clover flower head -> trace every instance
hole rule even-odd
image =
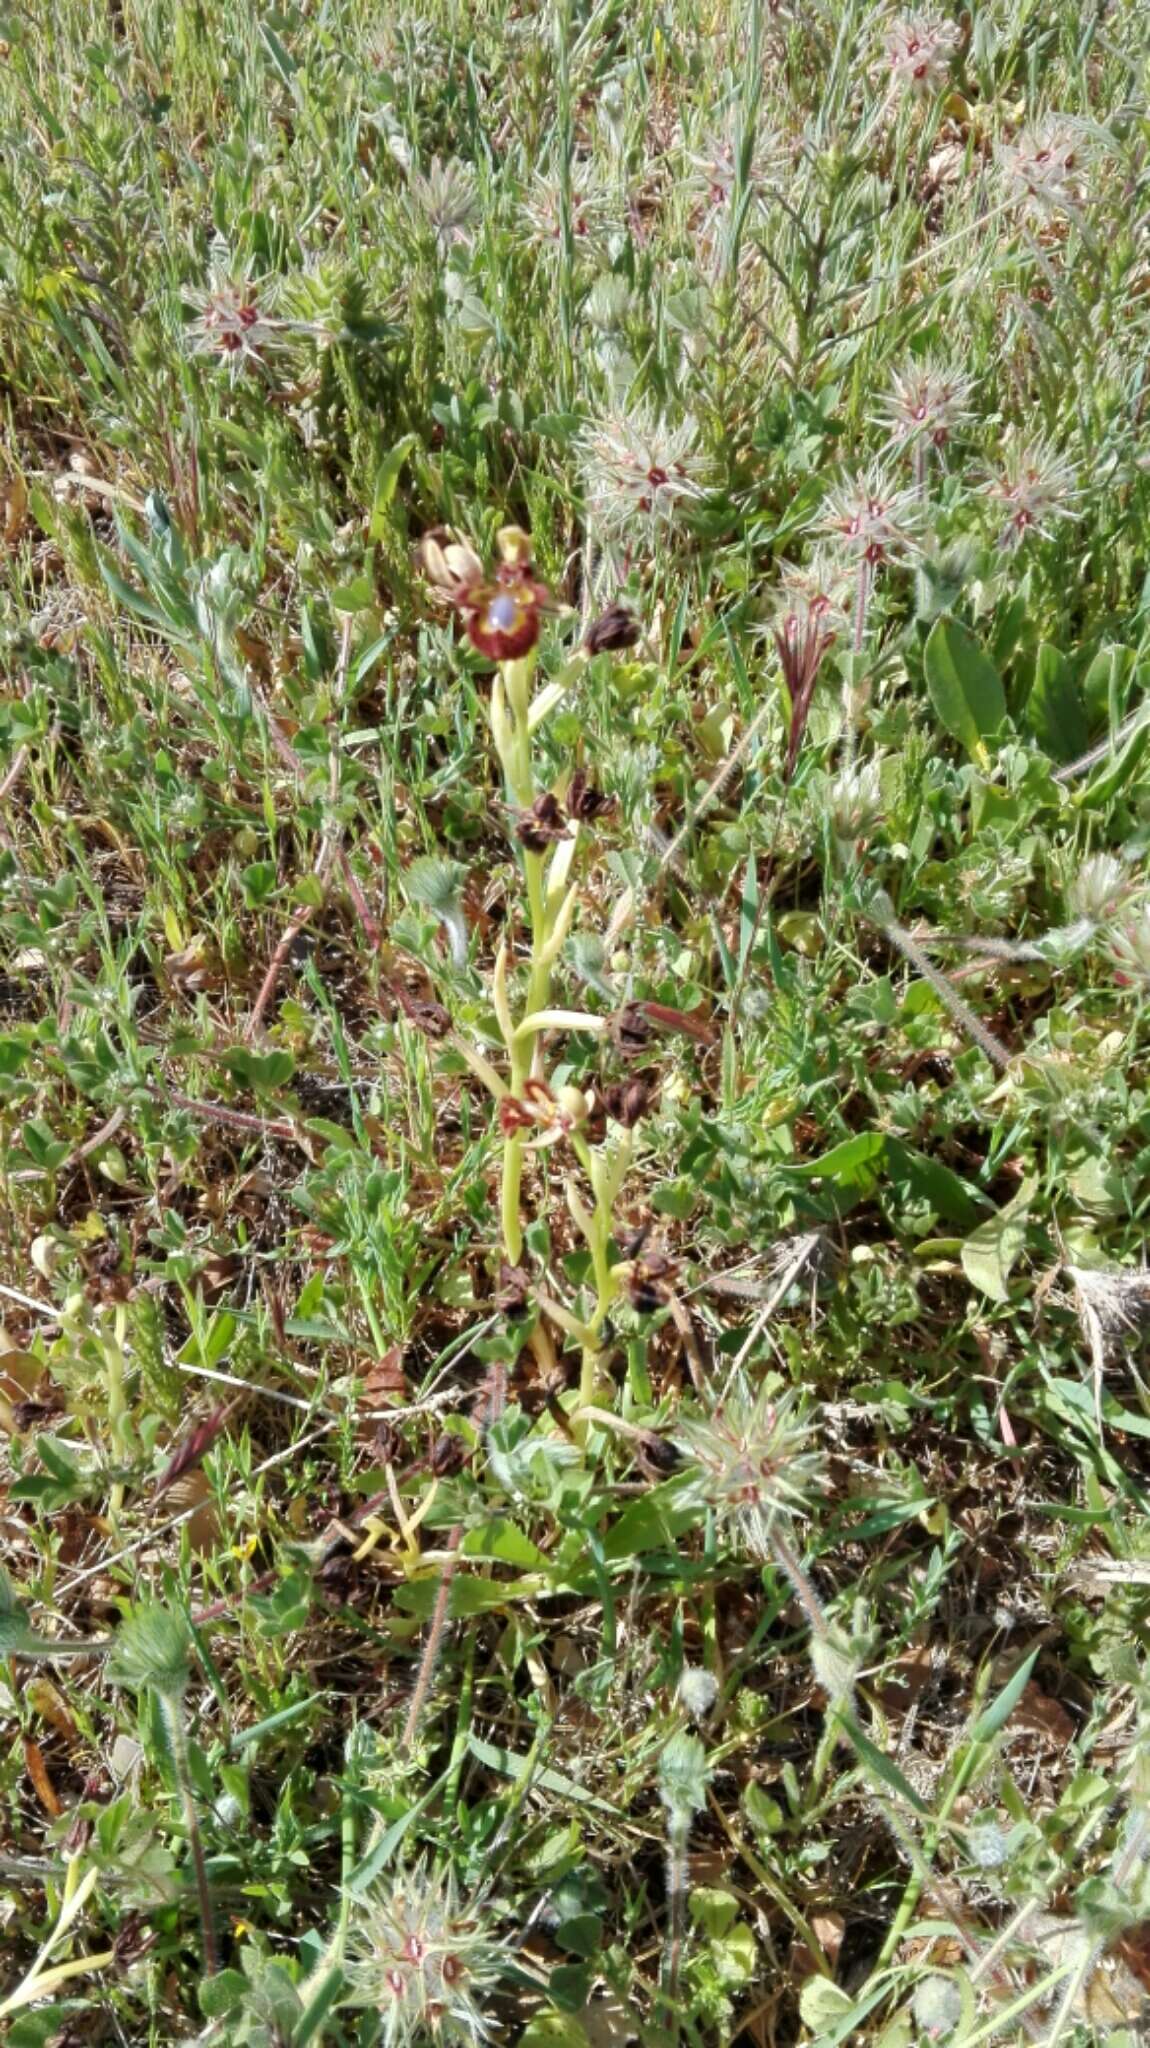
[[[621,334],[631,311],[632,299],[630,287],[624,278],[608,272],[598,277],[587,297],[584,309],[588,321],[602,336],[615,337]]]
[[[934,95],[948,84],[952,62],[961,40],[961,32],[957,25],[929,12],[913,12],[899,17],[889,28],[886,38],[886,56],[893,85],[901,91],[920,96]]]
[[[597,178],[594,166],[584,159],[574,159],[571,164],[569,193],[571,234],[577,248],[591,249],[601,241],[609,224],[610,212],[607,190]],[[523,201],[522,214],[531,240],[544,247],[560,243],[563,230],[563,186],[559,172],[544,170],[536,173]]]
[[[835,540],[849,558],[873,568],[913,551],[916,544],[912,530],[919,508],[914,493],[896,486],[887,474],[873,468],[860,475],[844,478],[827,493],[818,530],[826,538]]]
[[[822,1483],[824,1460],[813,1444],[813,1430],[792,1392],[777,1396],[762,1388],[753,1398],[737,1394],[719,1404],[709,1416],[690,1418],[681,1424],[674,1441],[696,1470],[687,1481],[687,1497],[712,1509],[737,1529],[754,1555],[768,1555],[771,1526],[778,1519],[801,1515]]]
[[[817,548],[805,564],[779,563],[780,585],[774,610],[773,631],[787,640],[797,643],[806,639],[812,632],[836,638],[848,622],[851,593],[841,558],[826,548]]]
[[[1099,853],[1088,857],[1079,867],[1068,890],[1068,906],[1073,917],[1085,920],[1094,925],[1105,923],[1120,907],[1130,888],[1129,876],[1121,860],[1109,853]]]
[[[883,810],[880,761],[872,760],[845,768],[829,784],[826,795],[826,810],[835,837],[842,842],[854,842],[868,837],[880,821]]]
[[[667,425],[649,404],[640,404],[631,413],[605,415],[585,429],[581,444],[587,493],[592,512],[602,527],[622,534],[644,519],[650,525],[673,520],[683,500],[697,500],[704,495],[705,464],[699,451],[695,424],[690,418],[674,428]]]
[[[1065,117],[1053,115],[1035,127],[1021,129],[1012,142],[998,145],[997,159],[1007,198],[1017,204],[1023,216],[1042,223],[1059,213],[1073,216],[1081,211],[1085,197],[1084,175],[1086,142],[1082,128]]]
[[[1076,1305],[1083,1328],[1095,1356],[1105,1359],[1116,1339],[1144,1326],[1150,1313],[1150,1272],[1138,1268],[1090,1267],[1067,1265],[1063,1269],[1073,1286]]]
[[[431,2041],[480,2044],[490,2036],[491,2024],[484,2011],[484,1995],[496,1981],[505,1945],[492,1936],[480,1905],[459,1899],[452,1876],[424,1863],[400,1872],[363,1907],[353,1923],[349,1943],[349,1972],[354,2003],[377,2007],[382,2018],[382,2039],[391,2048]]]
[[[233,381],[246,369],[265,366],[268,353],[282,341],[286,323],[270,317],[274,289],[266,282],[225,278],[215,271],[208,288],[184,294],[199,311],[187,331],[192,353],[213,357],[226,367]]]
[[[432,230],[441,251],[466,240],[479,211],[477,179],[474,170],[456,158],[441,159],[435,156],[426,172],[411,172],[408,184],[409,204],[416,217]]]
[[[998,542],[1002,548],[1017,548],[1032,532],[1049,539],[1056,521],[1075,518],[1076,474],[1073,465],[1046,440],[1023,441],[1011,439],[997,468],[990,473],[983,487],[985,495],[1007,517]]]
[[[1108,936],[1108,950],[1111,961],[1121,978],[1127,982],[1150,986],[1150,904],[1144,904],[1132,914],[1111,927]]]
[[[688,167],[687,192],[711,214],[726,208],[740,184],[740,161],[743,151],[742,139],[735,129],[717,131],[704,137],[699,145],[686,151]],[[791,153],[781,136],[768,132],[760,132],[755,135],[745,171],[744,187],[757,200],[772,178],[780,176],[790,167]]]
[[[879,401],[879,414],[882,424],[888,427],[897,445],[926,442],[938,449],[946,446],[955,430],[972,418],[967,404],[972,388],[972,379],[934,361],[927,360],[920,363],[913,363],[894,373],[890,392]]]

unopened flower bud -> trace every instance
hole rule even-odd
[[[572,1084],[568,1084],[558,1089],[557,1100],[557,1109],[568,1128],[577,1128],[587,1121],[590,1104],[587,1092]]]
[[[501,562],[511,567],[525,571],[530,569],[533,558],[533,549],[530,537],[521,527],[510,525],[500,529],[496,537],[497,549]]]
[[[641,636],[641,625],[632,612],[621,604],[614,603],[590,623],[584,637],[584,646],[590,654],[621,651],[636,645]]]

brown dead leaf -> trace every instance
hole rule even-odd
[[[1077,1731],[1073,1720],[1060,1703],[1045,1694],[1035,1681],[1031,1680],[1027,1685],[1018,1706],[1010,1718],[1009,1727],[1016,1732],[1026,1732],[1038,1735],[1053,1747],[1064,1749],[1072,1742]]]
[[[185,1472],[171,1483],[163,1497],[161,1507],[164,1514],[178,1514],[192,1508],[187,1524],[190,1546],[196,1553],[205,1554],[218,1548],[222,1540],[221,1525],[209,1482],[202,1470],[197,1468]]]
[[[878,1696],[884,1712],[889,1715],[904,1715],[916,1705],[931,1682],[934,1671],[934,1656],[929,1644],[924,1643],[912,1646],[894,1661],[886,1673]]]
[[[48,1723],[70,1749],[78,1745],[80,1740],[79,1731],[63,1697],[53,1682],[47,1677],[38,1675],[29,1678],[23,1689],[25,1699],[39,1717]]]
[[[810,1918],[810,1926],[832,1967],[836,1964],[845,1934],[846,1924],[844,1916],[836,1910],[825,1910],[813,1913]]]
[[[1104,1956],[1082,1986],[1075,2000],[1074,2013],[1100,2029],[1145,2020],[1150,2004],[1143,1985],[1119,1951]],[[1071,1916],[1039,1915],[1032,1924],[1032,1939],[1041,1952],[1044,1964],[1052,1968],[1075,1966],[1091,1943],[1091,1935]]]
[[[17,476],[10,476],[0,486],[0,517],[3,523],[3,540],[6,547],[12,548],[22,535],[27,524],[28,493],[23,479]]]
[[[408,1389],[403,1367],[406,1346],[397,1342],[364,1375],[362,1383],[362,1398],[364,1405],[372,1408],[395,1396],[405,1400]]]
[[[842,1914],[832,1909],[824,1909],[810,1914],[808,1924],[832,1971],[835,1967],[845,1934],[845,1920]],[[792,1947],[789,1960],[789,1972],[792,1983],[798,1986],[820,1972],[820,1962],[810,1948],[797,1940]]]
[[[37,1743],[31,1738],[24,1738],[23,1745],[25,1768],[38,1800],[46,1812],[54,1819],[60,1815],[62,1808],[50,1778],[42,1751]]]

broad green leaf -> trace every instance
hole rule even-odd
[[[384,457],[376,474],[369,531],[369,538],[373,543],[381,538],[387,527],[386,514],[395,496],[402,468],[417,444],[418,437],[413,433],[409,433],[393,446]]]
[[[1025,705],[1025,723],[1048,755],[1060,763],[1072,760],[1083,753],[1089,744],[1089,726],[1080,691],[1075,682],[1071,664],[1057,648],[1047,641],[1038,649],[1032,686]]]
[[[792,1172],[806,1177],[832,1181],[836,1186],[853,1191],[870,1191],[878,1183],[880,1167],[885,1163],[888,1141],[885,1132],[867,1131],[847,1139],[816,1159],[791,1168]]]
[[[1099,808],[1118,795],[1135,774],[1150,742],[1150,716],[1133,730],[1118,753],[1107,758],[1081,790],[1077,792],[1074,801],[1078,808]]]
[[[890,1179],[895,1188],[905,1187],[910,1196],[929,1202],[936,1214],[955,1224],[969,1227],[986,1206],[984,1198],[944,1163],[904,1146],[898,1139],[888,1139],[887,1144],[887,1160]]]
[[[694,1525],[697,1518],[695,1508],[680,1505],[680,1487],[676,1480],[653,1488],[629,1504],[606,1534],[603,1545],[604,1557],[607,1562],[614,1562],[658,1550],[673,1550],[678,1536]]]
[[[804,2025],[811,2029],[821,2031],[854,2012],[854,2005],[850,1995],[827,1978],[815,1975],[807,1980],[800,1995],[800,2013]]]
[[[519,2038],[519,2048],[589,2048],[589,2037],[577,2018],[572,2015],[554,2012],[542,2014],[533,2019]]]
[[[457,1574],[451,1585],[448,1607],[449,1618],[469,1617],[492,1611],[538,1595],[548,1589],[547,1581],[539,1575],[499,1581],[476,1574]],[[437,1575],[411,1581],[395,1590],[394,1603],[405,1612],[429,1619],[434,1608],[441,1582]]]
[[[985,742],[996,734],[1008,714],[1005,695],[999,674],[976,637],[955,619],[943,616],[932,628],[923,656],[928,690],[935,710],[943,726],[975,759],[985,759]]]
[[[548,1558],[531,1539],[506,1517],[495,1517],[468,1533],[462,1545],[463,1555],[494,1559],[522,1569],[536,1569],[547,1565]]]
[[[1134,648],[1119,644],[1111,644],[1101,649],[1091,661],[1082,680],[1082,689],[1088,720],[1095,725],[1108,720],[1112,731],[1120,724],[1125,707],[1124,701],[1131,671],[1136,661]]]
[[[994,1300],[1004,1303],[1009,1300],[1009,1274],[1025,1248],[1029,1207],[1036,1189],[1036,1181],[1026,1180],[1012,1201],[994,1216],[986,1220],[963,1244],[961,1254],[962,1266],[970,1283]]]

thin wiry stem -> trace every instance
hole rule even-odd
[[[452,1528],[447,1540],[448,1558],[444,1566],[412,1696],[400,1742],[401,1751],[410,1752],[415,1742],[422,1713],[428,1697],[437,1665],[447,1621],[451,1590],[458,1564],[458,1555],[464,1532],[463,1523],[458,1523]]]
[[[688,1842],[690,1822],[686,1816],[673,1815],[668,1821],[667,1858],[668,1931],[664,1959],[664,1982],[667,1993],[673,2000],[677,1995],[682,1953],[686,1898],[689,1878]]]
[[[892,918],[875,918],[880,927],[940,997],[952,1018],[999,1069],[1005,1071],[1012,1063],[1012,1055],[988,1029],[959,994],[949,979],[929,959],[918,944],[905,929]]]

